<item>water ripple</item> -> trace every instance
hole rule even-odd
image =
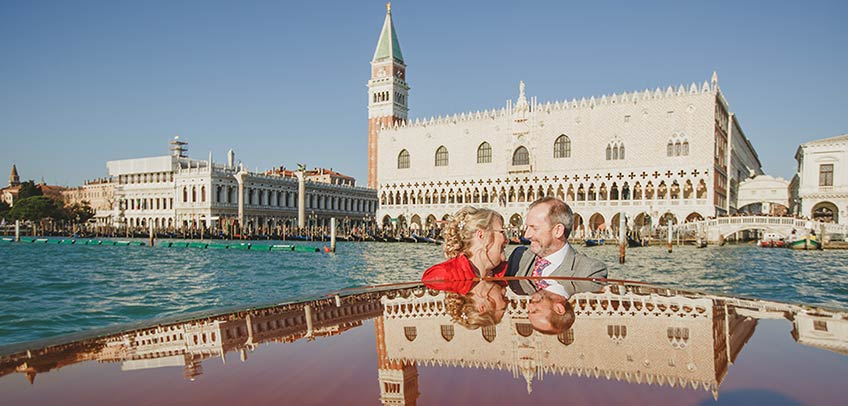
[[[35,244],[0,244],[0,268],[5,280],[0,286],[0,345],[110,325],[215,308],[274,302],[350,287],[418,280],[424,269],[443,260],[439,246],[423,244],[339,243],[336,254],[293,252],[261,252],[138,247],[74,246]],[[848,301],[848,285],[844,282],[848,251],[807,252],[787,250],[766,250],[747,245],[705,248],[676,247],[670,255],[663,246],[627,250],[627,263],[619,265],[617,246],[577,249],[608,263],[611,278],[636,280],[719,293],[845,308]]]

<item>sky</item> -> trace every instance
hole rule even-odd
[[[107,160],[167,155],[169,142],[175,135],[188,142],[190,157],[225,162],[230,147],[249,170],[286,166],[326,167],[355,177],[359,186],[367,183],[367,86],[370,64],[386,12],[384,1],[244,1],[2,0],[0,10],[0,185],[14,162],[22,178],[72,187],[106,175]],[[392,15],[408,71],[410,119],[504,107],[506,100],[517,98],[519,80],[525,81],[527,95],[544,102],[701,83],[717,70],[720,88],[758,154],[767,174],[790,179],[795,171],[794,153],[800,143],[847,133],[848,59],[848,2],[788,1],[532,1],[428,1],[393,1]]]

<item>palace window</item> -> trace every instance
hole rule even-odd
[[[449,158],[447,147],[441,146],[436,150],[435,159],[435,166],[448,166]]]
[[[624,160],[625,151],[623,143],[619,139],[614,139],[611,143],[607,145],[606,150],[606,160]]]
[[[554,144],[554,158],[567,158],[571,156],[571,143],[569,137],[565,135],[560,135],[556,140]]]
[[[495,326],[484,326],[481,330],[482,335],[484,339],[488,342],[493,342],[496,337],[496,330]]]
[[[833,186],[833,178],[834,164],[820,164],[819,179],[819,186],[825,187],[829,187]]]
[[[484,142],[479,145],[477,152],[477,164],[486,163],[491,163],[492,159],[492,150],[490,145],[488,142]]]
[[[557,336],[558,341],[567,346],[573,343],[574,341],[574,333],[573,329],[570,328],[565,331],[561,333],[560,332]]]
[[[512,161],[512,165],[514,166],[529,165],[529,153],[525,147],[521,146],[514,151]]]
[[[397,168],[400,169],[406,169],[410,167],[410,157],[408,151],[404,149],[399,153],[397,161]]]
[[[414,341],[417,336],[417,331],[415,326],[405,326],[404,329],[404,334],[408,341]]]
[[[441,330],[441,334],[443,338],[447,341],[451,341],[454,336],[454,326],[452,325],[442,325],[440,326]]]

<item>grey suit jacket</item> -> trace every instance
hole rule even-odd
[[[607,278],[608,272],[604,263],[578,252],[569,243],[564,261],[549,276],[564,277],[599,278]],[[531,276],[533,267],[537,257],[529,249],[525,250],[516,249],[510,257],[510,265],[515,264],[516,260],[513,256],[520,255],[517,265],[507,271],[507,276]],[[571,295],[575,293],[589,291],[597,291],[602,285],[596,282],[584,281],[571,281],[559,280],[558,282],[565,287],[566,291]]]

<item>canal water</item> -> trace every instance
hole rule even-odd
[[[350,243],[340,242],[336,254],[300,252],[262,252],[184,248],[92,246],[10,243],[0,244],[0,345],[136,321],[218,308],[284,301],[343,288],[419,280],[424,268],[443,260],[440,246],[428,244],[392,243]],[[848,250],[802,251],[762,249],[749,245],[700,248],[676,246],[670,255],[665,247],[647,247],[627,250],[627,264],[619,265],[617,246],[581,247],[577,249],[608,264],[610,278],[640,281],[723,294],[843,308],[848,308],[848,284],[846,280]]]

